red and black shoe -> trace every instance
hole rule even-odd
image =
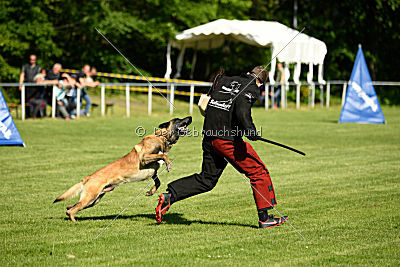
[[[288,218],[290,216],[274,217],[273,215],[269,215],[267,220],[262,222],[263,221],[259,221],[259,228],[269,228],[283,224]]]
[[[157,223],[160,224],[162,223],[163,217],[170,207],[171,206],[170,199],[171,195],[168,193],[164,193],[159,195],[159,199],[158,204],[155,210],[155,214]]]

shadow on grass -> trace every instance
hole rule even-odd
[[[218,222],[214,221],[194,220],[189,220],[183,217],[181,213],[168,213],[165,217],[163,224],[187,225],[196,224],[212,225],[231,226],[236,226],[254,228],[259,228],[254,225],[251,225],[233,222]],[[136,214],[134,215],[120,215],[117,219],[128,219],[133,220],[136,218],[144,218],[152,220],[155,225],[155,214]],[[105,216],[79,217],[76,217],[77,221],[96,220],[112,220],[118,215],[107,215]],[[69,220],[67,217],[65,220]]]

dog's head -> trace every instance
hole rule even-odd
[[[192,121],[192,118],[193,117],[189,116],[183,119],[175,118],[167,122],[161,123],[159,126],[161,132],[163,133],[167,133],[167,136],[165,136],[169,142],[170,144],[174,144],[178,141],[179,137],[187,134],[191,131],[186,127],[190,125]]]

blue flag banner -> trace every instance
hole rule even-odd
[[[0,90],[0,145],[17,146],[25,146],[19,133],[15,125],[13,120],[3,96],[1,89]]]
[[[380,106],[367,66],[362,50],[361,45],[359,47],[356,59],[352,72],[349,84],[347,90],[344,104],[340,116],[339,123],[358,123],[365,124],[370,123],[381,124],[386,122]]]

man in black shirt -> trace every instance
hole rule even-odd
[[[173,203],[213,189],[226,166],[229,161],[238,171],[245,174],[250,180],[258,212],[260,228],[268,228],[279,225],[287,220],[289,216],[277,217],[268,214],[268,210],[277,204],[274,190],[268,170],[250,144],[242,139],[243,135],[254,142],[259,138],[251,116],[251,109],[267,79],[267,73],[261,65],[246,74],[230,77],[222,77],[215,81],[211,97],[207,107],[203,129],[203,160],[201,173],[191,175],[177,180],[170,183],[167,189],[168,193],[161,194],[156,209],[156,220],[160,224],[166,212]]]
[[[42,101],[43,91],[43,87],[35,86],[25,86],[25,102],[30,105],[27,111],[26,116],[35,118],[38,112],[38,107]],[[36,64],[36,55],[31,54],[29,58],[29,63],[23,65],[20,76],[19,82],[20,84],[25,83],[35,83],[34,77],[42,71],[40,66]],[[22,90],[22,86],[20,85],[19,90]]]
[[[34,79],[35,76],[40,73],[41,69],[41,67],[40,66],[36,64],[36,55],[32,54],[31,54],[29,58],[29,63],[24,64],[21,71],[19,83],[21,84],[25,82],[27,83],[31,83],[35,82]],[[23,86],[20,86],[20,91],[22,87]]]

